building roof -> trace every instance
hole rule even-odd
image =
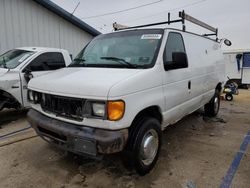
[[[101,34],[101,33],[81,20],[68,12],[59,6],[49,0],[32,0],[44,7],[53,12],[59,16],[73,24],[83,30],[94,36]]]

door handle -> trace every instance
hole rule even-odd
[[[188,88],[190,91],[191,87],[191,81],[188,81]]]

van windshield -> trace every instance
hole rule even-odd
[[[25,60],[29,57],[35,53],[35,52],[23,50],[16,49],[7,52],[1,55],[0,56],[0,68],[13,69],[15,68]]]
[[[163,29],[145,29],[143,30],[139,30],[125,31],[108,34],[101,35],[92,40],[77,56],[69,67],[101,67],[108,68],[106,67],[117,68],[149,68],[154,66],[155,62],[163,36]]]

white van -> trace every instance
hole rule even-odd
[[[36,77],[57,69],[62,68],[70,64],[72,61],[69,54],[66,50],[52,48],[30,47],[23,47],[19,48],[13,49],[1,55],[0,56],[0,111],[4,108],[13,108],[17,109],[22,108],[28,108],[30,105],[27,99],[27,83],[32,77]]]
[[[29,122],[40,136],[51,143],[71,152],[91,157],[97,157],[104,154],[109,154],[124,151],[123,156],[134,165],[139,174],[146,174],[152,169],[156,162],[160,151],[162,130],[171,124],[175,123],[183,117],[205,106],[205,113],[209,116],[214,116],[218,114],[220,103],[220,95],[225,75],[225,64],[219,42],[215,40],[185,31],[167,28],[169,29],[132,29],[100,35],[91,41],[79,54],[70,66],[54,72],[31,80],[28,86],[29,90],[28,96],[33,108],[28,113]]]

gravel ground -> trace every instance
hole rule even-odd
[[[104,157],[102,161],[96,161],[63,152],[51,146],[35,135],[34,131],[30,129],[22,133],[6,138],[0,140],[0,187],[42,187],[57,187],[61,188],[76,187],[98,187],[102,188],[115,187],[125,187],[129,188],[138,187],[148,188],[173,187],[219,187],[243,141],[244,137],[250,130],[250,91],[245,90],[241,90],[239,95],[232,102],[222,101],[220,113],[217,118],[210,119],[202,117],[202,112],[196,112],[186,117],[176,124],[169,127],[164,131],[162,148],[160,156],[156,166],[150,174],[142,177],[138,175],[132,170],[124,167],[120,158],[122,154],[118,154]],[[0,136],[12,131],[28,127],[25,115],[26,111],[18,112],[12,110],[0,112]],[[250,184],[250,145],[249,145],[232,182],[232,187],[248,188]]]

